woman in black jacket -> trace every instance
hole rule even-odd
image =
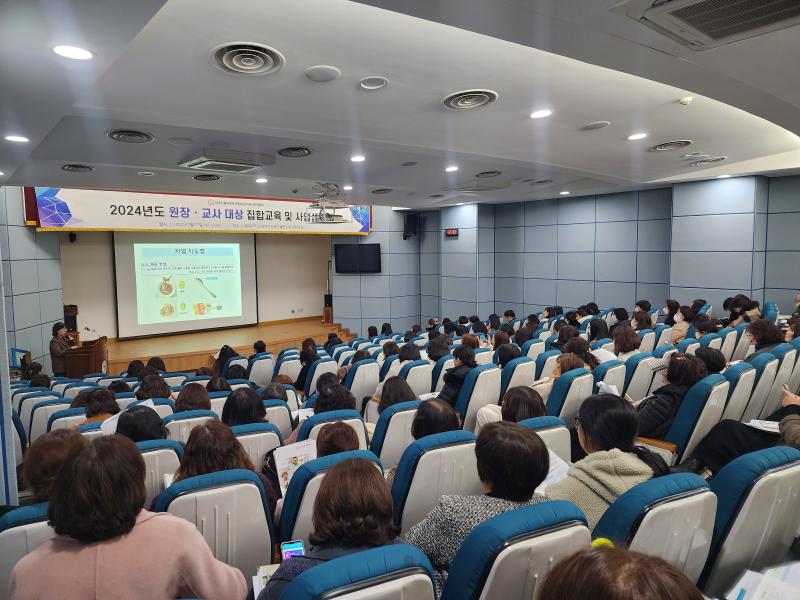
[[[671,356],[665,378],[667,384],[659,388],[651,395],[643,399],[638,407],[639,417],[639,436],[661,439],[667,434],[676,416],[685,395],[691,387],[708,375],[704,362],[694,356],[680,353],[676,353]]]
[[[294,384],[294,387],[298,390],[303,390],[304,388],[309,368],[319,358],[315,350],[308,348],[302,350],[300,354],[301,369],[297,379]]]
[[[462,386],[467,376],[471,370],[477,366],[473,349],[467,346],[460,346],[454,350],[454,367],[448,370],[444,377],[444,387],[437,397],[454,407]]]

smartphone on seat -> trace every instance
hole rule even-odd
[[[285,560],[290,557],[295,556],[301,556],[305,554],[304,544],[303,540],[292,540],[281,543],[280,547],[281,549],[282,560]]]

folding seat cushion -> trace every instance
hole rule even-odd
[[[302,366],[298,355],[291,354],[278,358],[273,375],[273,380],[279,375],[286,375],[293,381],[295,382],[300,373]]]
[[[275,367],[274,359],[272,353],[261,353],[254,356],[248,363],[247,372],[248,379],[257,386],[265,386],[271,382]]]
[[[725,594],[746,569],[758,572],[766,567],[783,563],[798,531],[797,508],[800,503],[800,451],[786,446],[777,446],[741,456],[722,468],[711,482],[711,489],[719,498],[711,550],[699,583],[707,595],[721,597]]]
[[[290,407],[287,403],[279,399],[271,399],[269,400],[263,400],[262,402],[266,412],[265,421],[274,424],[280,432],[283,440],[290,436],[293,430],[293,422]]]
[[[441,600],[520,599],[537,600],[541,582],[550,570],[563,558],[590,545],[590,536],[585,517],[578,507],[568,501],[554,500],[515,509],[486,520],[473,529],[463,542],[450,567]]]
[[[164,379],[167,384],[171,387],[177,386],[181,386],[190,375],[188,373],[180,372],[169,372],[164,375]]]
[[[378,386],[380,377],[380,366],[374,359],[365,359],[355,363],[350,367],[344,380],[343,385],[349,389],[358,402],[363,398],[373,396]]]
[[[169,438],[185,444],[191,432],[194,427],[202,424],[211,419],[218,419],[217,415],[213,412],[209,410],[192,410],[190,411],[178,412],[163,418],[162,421],[170,433]]]
[[[343,422],[352,428],[357,434],[359,441],[359,448],[363,450],[367,450],[367,431],[361,416],[356,410],[337,410],[314,415],[303,421],[298,432],[297,441],[302,441],[308,439],[316,439],[320,429],[325,425],[332,422]]]
[[[545,351],[545,343],[535,337],[524,343],[521,348],[521,355],[526,356],[535,361],[540,354]]]
[[[721,374],[729,381],[729,390],[728,397],[724,411],[721,420],[727,419],[740,420],[751,396],[755,382],[757,372],[750,363],[742,362],[725,369]]]
[[[404,544],[392,544],[355,553],[326,562],[304,572],[292,581],[281,596],[295,600],[315,600],[325,598],[336,598],[342,600],[417,600],[432,599],[434,595],[434,572],[427,557],[416,547]]]
[[[415,440],[411,434],[411,427],[421,400],[410,401],[398,403],[388,407],[381,413],[372,437],[369,449],[378,457],[385,468],[389,469],[396,466],[405,450]]]
[[[656,339],[655,347],[657,347],[665,345],[671,343],[671,327],[667,325],[662,324],[655,326],[654,331]]]
[[[630,397],[632,401],[638,401],[642,399],[647,395],[654,377],[653,368],[655,361],[651,353],[640,352],[628,358],[625,362],[626,372],[625,387],[622,391]]]
[[[747,330],[749,323],[741,323],[735,327],[737,338],[737,342],[731,360],[735,361],[744,359],[749,353],[750,346],[753,341],[752,335]]]
[[[394,354],[384,359],[381,365],[380,374],[380,381],[384,381],[388,373],[391,366],[395,361],[399,360],[399,354]]]
[[[625,377],[626,373],[625,364],[619,360],[610,360],[600,364],[591,372],[594,380],[593,393],[597,393],[598,383],[602,382],[610,386],[615,386],[619,392],[624,389]]]
[[[536,366],[536,371],[535,378],[536,380],[551,376],[557,362],[557,357],[562,353],[558,350],[547,350],[539,355],[535,360]]]
[[[695,338],[691,337],[687,337],[676,345],[677,349],[681,352],[687,354],[694,354],[696,350],[700,347],[700,343]]]
[[[292,476],[285,495],[279,523],[280,541],[303,540],[308,544],[310,534],[313,530],[312,514],[314,502],[323,478],[332,467],[339,463],[352,458],[360,458],[372,461],[379,470],[383,473],[383,468],[378,458],[371,452],[364,450],[357,450],[337,453],[306,462],[297,469]]]
[[[475,351],[475,360],[478,365],[487,364],[493,363],[495,356],[494,351],[488,348],[480,348]]]
[[[47,432],[47,427],[49,420],[52,415],[69,407],[70,401],[63,399],[56,399],[37,402],[32,408],[28,433],[31,444],[39,437]]]
[[[23,461],[23,456],[27,446],[27,435],[17,412],[12,407],[11,414],[12,416],[14,452],[15,456],[15,463],[18,467]]]
[[[496,404],[500,390],[501,371],[496,365],[481,365],[470,370],[462,385],[454,406],[455,410],[460,417],[463,429],[474,432],[477,413],[482,407],[488,404]]]
[[[428,393],[429,388],[432,377],[433,366],[428,360],[416,360],[405,363],[400,369],[399,376],[405,380],[417,396]]]
[[[228,377],[228,371],[230,367],[236,365],[240,366],[246,370],[248,366],[248,360],[246,356],[236,355],[238,356],[233,356],[227,359],[222,372],[224,377]]]
[[[714,349],[721,350],[723,339],[719,334],[715,333],[709,333],[704,335],[698,340],[701,347],[706,347]]]
[[[432,383],[431,392],[438,392],[442,390],[444,386],[444,377],[447,371],[448,370],[454,367],[454,358],[452,354],[448,354],[437,360],[432,369]]]
[[[4,596],[9,587],[11,573],[17,562],[26,555],[54,536],[55,532],[48,524],[48,503],[44,502],[17,508],[10,511],[0,517],[0,572],[0,587]]]
[[[263,466],[266,455],[272,450],[282,445],[283,441],[281,433],[277,426],[271,423],[261,422],[232,426],[231,429],[245,450],[255,466],[260,470]]]
[[[475,450],[476,437],[470,431],[450,431],[424,437],[416,441],[406,448],[397,467],[392,487],[392,493],[395,524],[399,526],[404,534],[411,526],[420,522],[436,505],[443,494],[483,494],[484,490],[477,473]]]
[[[206,387],[212,376],[190,376],[185,379],[182,385],[186,385],[190,383],[196,383]]]
[[[166,489],[164,475],[175,473],[180,465],[180,461],[183,455],[183,445],[174,440],[166,439],[141,441],[136,443],[145,463],[145,480],[146,494],[145,507],[149,507],[153,499]]]
[[[639,350],[643,352],[651,352],[655,349],[656,336],[655,332],[650,329],[645,329],[637,332],[637,334],[640,339],[640,346]]]
[[[778,359],[768,352],[754,357],[748,362],[753,366],[756,371],[755,383],[749,400],[742,415],[742,422],[748,422],[753,419],[758,419],[768,399],[777,371],[779,363]]]
[[[85,412],[85,408],[65,408],[51,414],[48,420],[46,428],[46,432],[59,429],[69,429],[78,425],[86,419]]]
[[[519,425],[533,429],[544,442],[548,449],[567,462],[571,462],[571,446],[570,433],[565,421],[561,418],[550,416],[543,416],[526,419],[518,422]]]
[[[707,560],[713,534],[717,502],[717,498],[703,478],[691,473],[677,473],[656,478],[634,486],[612,503],[597,524],[592,534],[593,538],[605,538],[611,540],[615,546],[662,558],[681,570],[691,581],[696,582]]]
[[[760,414],[759,418],[764,419],[773,413],[781,407],[784,383],[787,387],[796,363],[797,351],[791,344],[786,343],[782,343],[773,348],[769,353],[776,357],[779,361],[774,380],[764,406]]]
[[[263,483],[254,472],[246,469],[232,469],[186,478],[167,487],[160,495],[155,508],[157,512],[168,512],[194,523],[207,542],[216,558],[246,573],[256,573],[259,566],[272,563],[274,536],[271,515]]]
[[[312,363],[309,368],[307,374],[304,389],[304,394],[308,396],[316,391],[316,382],[323,373],[337,373],[339,366],[335,360],[328,358],[320,358]]]
[[[532,385],[536,378],[536,362],[532,359],[526,356],[521,356],[510,361],[502,368],[501,375],[500,392],[498,402],[501,402],[503,397],[508,389],[518,386],[528,386]]]

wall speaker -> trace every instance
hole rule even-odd
[[[404,224],[403,239],[405,240],[413,236],[417,235],[418,229],[418,215],[413,213],[405,213],[404,218]]]
[[[64,305],[64,322],[69,332],[70,331],[77,331],[77,321],[78,309],[77,305]]]
[[[324,297],[324,307],[327,308],[332,308],[333,304],[333,299],[332,294],[325,294]]]

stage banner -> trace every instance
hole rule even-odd
[[[48,231],[93,231],[97,230],[134,231],[257,233],[367,235],[371,228],[371,207],[367,205],[336,205],[306,200],[214,196],[37,187],[34,189],[38,214],[38,229]]]

